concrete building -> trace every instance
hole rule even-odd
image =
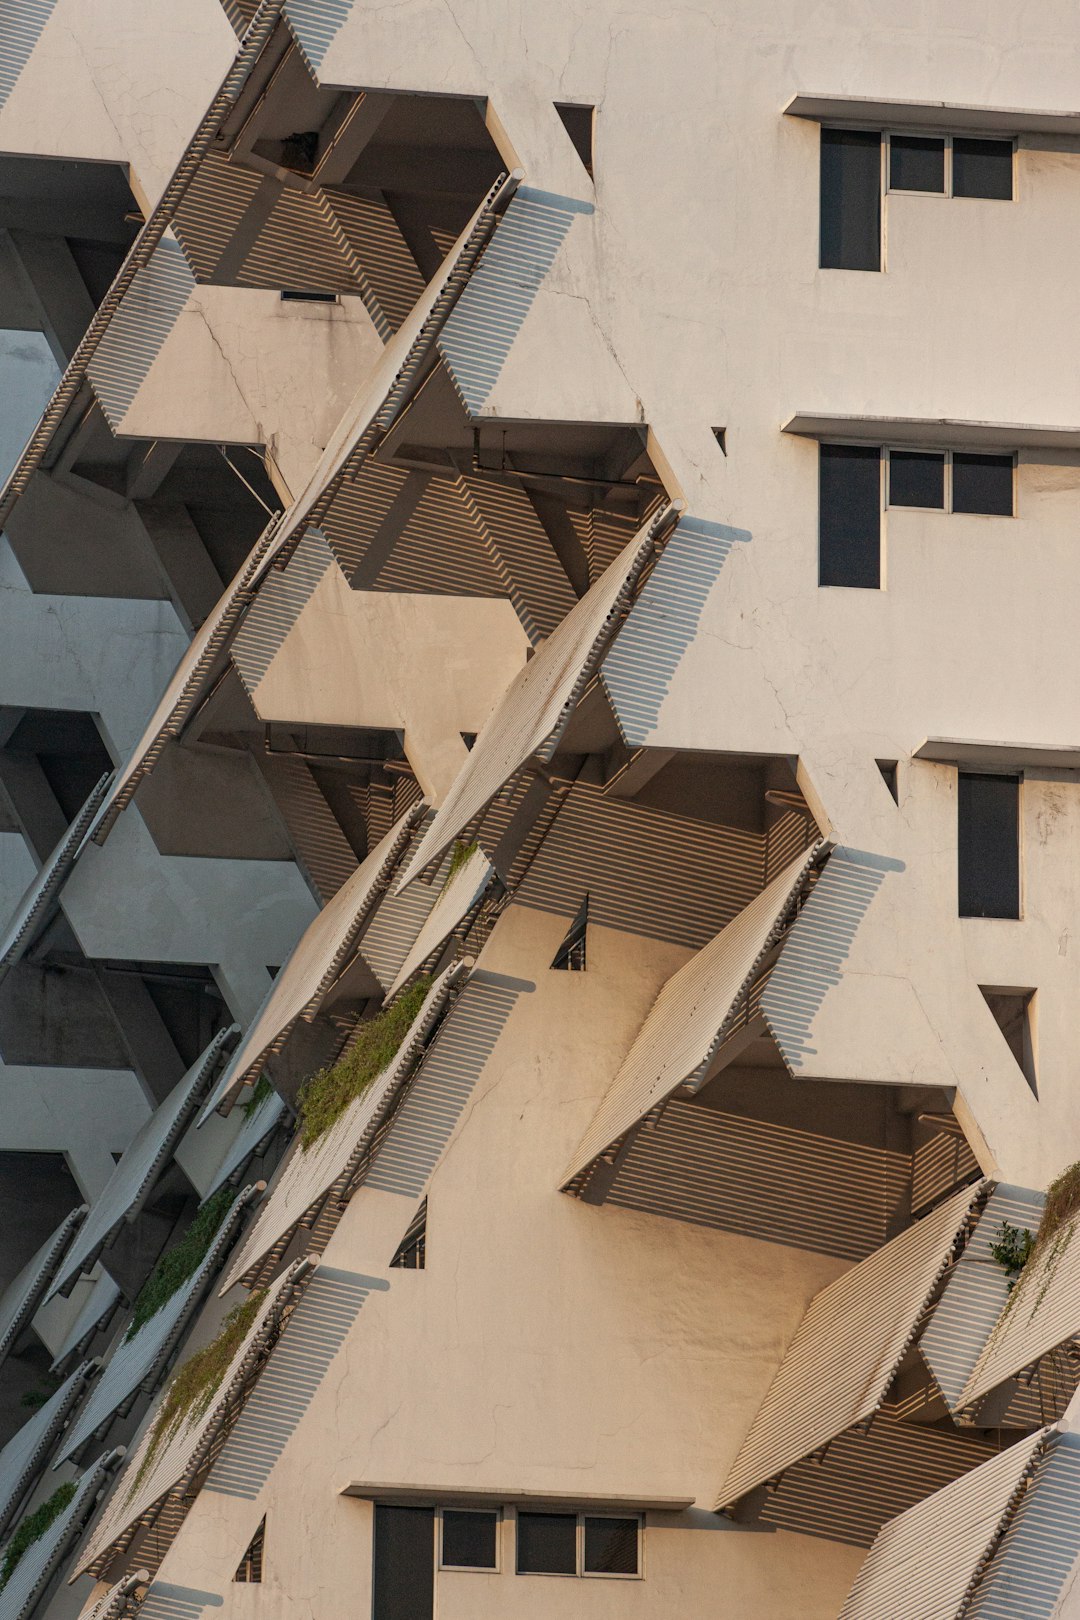
[[[340,1620],[936,1620],[1080,1617],[1080,1127],[1073,1016],[1080,984],[1080,752],[1072,719],[1080,386],[1060,347],[1073,324],[1080,28],[1062,8],[748,4],[682,9],[335,0],[9,0],[0,45],[0,1415],[0,1620]]]

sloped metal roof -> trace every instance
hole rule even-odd
[[[0,1362],[8,1355],[22,1329],[33,1315],[44,1294],[72,1234],[87,1213],[87,1206],[82,1205],[69,1213],[31,1258],[0,1297]]]
[[[74,1370],[45,1403],[29,1418],[0,1451],[0,1536],[4,1533],[24,1496],[38,1474],[44,1467],[54,1443],[76,1402],[80,1399],[86,1384],[96,1370],[95,1363],[84,1362]]]
[[[80,1274],[89,1271],[112,1235],[141,1208],[194,1112],[215,1065],[230,1036],[236,1028],[220,1031],[155,1111],[147,1119],[126,1148],[104,1188],[95,1199],[79,1231],[58,1269],[47,1297],[69,1292]]]
[[[450,847],[512,776],[533,758],[550,761],[576,702],[617,627],[620,614],[673,508],[669,505],[647,521],[601,577],[575,605],[530,661],[521,669],[483,727],[460,772],[399,882],[401,889]]]
[[[358,1167],[403,1082],[409,1077],[453,987],[464,977],[468,966],[463,962],[448,968],[430,988],[392,1063],[361,1096],[355,1099],[324,1136],[305,1150],[298,1135],[286,1157],[256,1221],[223,1280],[220,1290],[222,1295],[251,1273],[257,1273],[273,1256],[283,1253],[299,1225],[310,1224],[316,1210],[329,1195],[344,1199]]]
[[[563,1176],[563,1186],[571,1182],[614,1142],[684,1083],[703,1072],[724,1037],[727,1024],[742,992],[775,938],[789,906],[816,859],[820,844],[800,854],[727,926],[678,970],[662,988]]]
[[[120,1459],[122,1452],[114,1451],[103,1455],[78,1478],[73,1499],[44,1534],[30,1546],[19,1560],[7,1584],[0,1593],[0,1620],[28,1620],[45,1588],[64,1559],[70,1546],[90,1515],[97,1495],[109,1471]]]
[[[881,1404],[980,1192],[982,1185],[961,1190],[824,1289],[812,1301],[789,1346],[723,1486],[717,1506],[724,1508],[856,1425],[871,1417]]]
[[[280,1095],[273,1090],[254,1105],[214,1173],[206,1190],[206,1198],[210,1197],[234,1175],[241,1171],[248,1160],[272,1134],[285,1114],[286,1106]]]
[[[69,1326],[62,1342],[55,1354],[52,1364],[54,1370],[60,1367],[67,1359],[75,1354],[112,1312],[120,1298],[120,1287],[103,1267],[93,1282],[82,1306]]]
[[[36,936],[61,888],[103,800],[113,775],[107,771],[101,778],[61,839],[28,886],[0,938],[0,979],[6,969],[20,960]]]
[[[1068,1588],[1075,1594],[1075,1571],[1080,1553],[1080,1434],[1067,1432],[1049,1435],[1045,1447],[1036,1456],[1030,1478],[1018,1500],[1014,1501],[1000,1542],[989,1565],[978,1578],[963,1620],[1045,1620],[1077,1612],[1071,1604],[1058,1607]]]

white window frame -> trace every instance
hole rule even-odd
[[[884,189],[886,194],[978,202],[1016,202],[1018,190],[1016,164],[1017,140],[1015,136],[979,131],[944,133],[939,130],[912,128],[885,128],[883,132],[885,179]],[[1009,199],[991,198],[955,198],[953,187],[953,143],[958,134],[960,138],[995,140],[1012,145],[1011,193]],[[915,191],[893,186],[891,172],[892,162],[891,158],[893,137],[914,136],[944,141],[944,186],[942,192]]]
[[[613,1513],[555,1508],[546,1511],[568,1517],[576,1515],[576,1568],[574,1572],[523,1571],[518,1568],[518,1518],[520,1514],[540,1513],[545,1510],[523,1507],[514,1511],[514,1548],[513,1567],[515,1575],[548,1579],[594,1579],[627,1581],[644,1579],[645,1541],[645,1514],[629,1512]],[[633,1574],[607,1571],[586,1571],[584,1567],[585,1547],[585,1518],[596,1519],[635,1520],[637,1524],[637,1569]]]
[[[956,451],[938,446],[915,444],[886,444],[882,446],[884,510],[916,511],[945,516],[958,515],[965,517],[1006,518],[1015,519],[1017,514],[1017,479],[1018,457],[1016,450],[1012,452],[961,448],[961,454],[1012,455],[1012,495],[1011,510],[1008,514],[998,513],[953,513],[953,458]],[[941,455],[944,459],[944,503],[942,507],[919,507],[907,505],[893,505],[891,498],[891,456],[894,451]]]
[[[474,1503],[448,1503],[436,1505],[436,1568],[440,1573],[501,1574],[502,1530],[504,1518],[504,1508],[479,1507]],[[476,1566],[445,1563],[443,1557],[443,1517],[445,1511],[493,1514],[495,1518],[495,1563],[489,1566]]]

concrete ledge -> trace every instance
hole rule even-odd
[[[488,1507],[511,1506],[619,1513],[667,1512],[680,1514],[693,1506],[695,1498],[654,1495],[594,1495],[576,1492],[549,1492],[531,1491],[509,1486],[505,1489],[460,1487],[444,1484],[412,1485],[358,1482],[354,1481],[340,1489],[342,1495],[394,1505],[450,1504],[464,1506]]]
[[[1019,743],[933,738],[927,738],[914,753],[912,758],[934,762],[1010,770],[1042,768],[1080,771],[1080,745],[1049,746]]]
[[[1080,426],[1057,426],[1016,423],[1000,423],[947,418],[928,418],[851,415],[815,412],[797,412],[781,425],[784,433],[818,439],[836,439],[886,445],[914,444],[938,448],[1013,451],[1023,449],[1080,450]]]
[[[786,115],[814,121],[886,128],[908,127],[941,132],[967,131],[1004,136],[1024,133],[1069,136],[1080,139],[1080,113],[980,106],[934,102],[877,99],[838,94],[799,93],[783,109]]]

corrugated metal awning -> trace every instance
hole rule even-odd
[[[85,1385],[96,1369],[94,1363],[84,1362],[74,1370],[52,1395],[22,1426],[0,1451],[0,1536],[4,1533],[27,1491],[45,1465],[52,1447],[76,1402],[80,1399]]]
[[[1033,1366],[1041,1357],[1080,1335],[1080,1212],[1065,1223],[1046,1246],[1026,1264],[957,1402],[962,1411],[973,1407],[999,1385]]]
[[[724,1483],[717,1507],[730,1508],[746,1493],[774,1478],[854,1426],[868,1420],[881,1405],[984,1184],[961,1190],[816,1295],[800,1324]]]
[[[703,1073],[720,1045],[740,996],[772,944],[821,847],[819,843],[798,856],[712,940],[671,977],[660,992],[563,1177],[564,1186],[574,1181],[596,1158],[686,1082]]]
[[[305,1150],[298,1135],[280,1169],[256,1221],[225,1277],[220,1290],[222,1296],[240,1281],[257,1274],[282,1254],[299,1226],[313,1224],[316,1212],[326,1199],[333,1197],[344,1203],[363,1158],[404,1082],[409,1078],[452,989],[467,975],[466,961],[449,967],[430,988],[393,1061],[362,1095],[354,1100],[326,1134]]]
[[[124,1454],[117,1449],[103,1455],[77,1479],[75,1493],[68,1505],[41,1537],[30,1545],[19,1560],[7,1584],[0,1593],[0,1620],[28,1620],[48,1584],[64,1559],[70,1546],[90,1516],[98,1493],[108,1474]]]
[[[904,1615],[918,1616],[920,1620],[956,1620],[970,1612],[967,1601],[984,1559],[989,1555],[1016,1505],[1026,1479],[1055,1431],[1042,1430],[995,1456],[885,1524],[874,1541],[841,1614],[840,1620],[895,1620]]]
[[[151,1451],[155,1417],[160,1403],[151,1412],[138,1445],[129,1457],[99,1521],[76,1559],[72,1580],[85,1573],[98,1573],[109,1564],[113,1553],[129,1543],[142,1520],[150,1521],[166,1496],[182,1491],[203,1463],[214,1438],[232,1418],[246,1395],[254,1370],[255,1351],[271,1347],[280,1333],[293,1299],[310,1269],[309,1262],[301,1260],[287,1270],[267,1291],[207,1410],[181,1418],[174,1429]]]
[[[620,611],[629,601],[633,588],[674,508],[670,505],[648,520],[591,589],[575,605],[530,661],[521,669],[481,730],[460,772],[399,883],[401,889],[449,849],[513,775],[535,757],[546,764],[551,759],[579,696],[618,626]]]
[[[448,878],[388,991],[391,998],[442,948],[453,933],[465,922],[480,903],[495,872],[480,848],[472,852],[455,873]]]
[[[123,1153],[106,1185],[95,1199],[79,1231],[59,1267],[46,1298],[69,1294],[80,1274],[89,1271],[107,1243],[124,1221],[132,1219],[142,1206],[197,1107],[214,1068],[231,1035],[235,1033],[235,1026],[216,1034],[201,1055],[141,1127]]]
[[[7,1356],[23,1328],[33,1315],[56,1269],[73,1232],[86,1215],[88,1206],[82,1205],[68,1214],[17,1275],[0,1298],[0,1363]]]
[[[124,1338],[115,1346],[85,1405],[69,1429],[57,1451],[54,1466],[71,1456],[134,1397],[139,1388],[152,1389],[162,1374],[169,1359],[199,1307],[201,1301],[254,1194],[250,1187],[233,1202],[198,1268],[133,1336]]]
[[[412,806],[376,846],[311,923],[276,976],[263,1003],[202,1110],[200,1124],[236,1096],[245,1084],[257,1078],[264,1064],[299,1017],[311,1018],[340,972],[364,924],[383,890],[422,806]]]

